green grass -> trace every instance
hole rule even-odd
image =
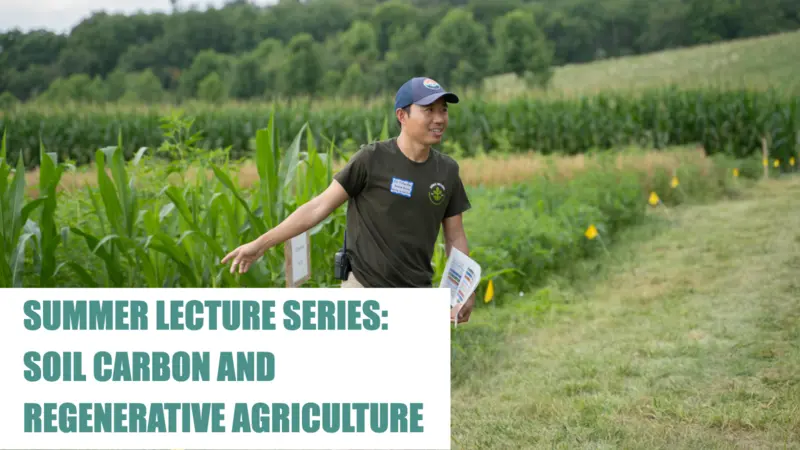
[[[614,448],[671,449],[800,448],[800,247],[800,177],[763,181],[738,200],[655,211],[646,225],[623,232],[611,248],[611,255],[577,265],[572,276],[552,280],[547,288],[498,308],[480,307],[469,326],[459,327],[454,336],[452,410],[453,449],[503,448]]]
[[[708,85],[759,89],[774,86],[793,93],[800,92],[800,77],[796,76],[800,68],[800,30],[768,36],[737,40],[641,55],[603,60],[590,63],[561,66],[555,69],[550,92],[557,94],[585,94],[611,90],[641,89],[675,84],[685,88],[700,88]],[[526,88],[514,74],[491,78],[485,83],[487,88],[498,93],[514,93]]]

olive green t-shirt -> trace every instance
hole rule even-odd
[[[366,287],[431,287],[433,272],[431,264],[435,244],[443,220],[468,210],[471,206],[459,175],[459,166],[454,159],[432,148],[425,162],[414,162],[404,155],[396,143],[396,137],[361,147],[335,177],[348,194],[346,249],[354,275]]]

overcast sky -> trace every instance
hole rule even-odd
[[[0,0],[0,32],[5,32],[17,27],[27,32],[32,29],[43,28],[61,33],[65,33],[94,11],[105,10],[110,13],[118,12],[131,14],[139,10],[147,12],[159,11],[168,12],[171,8],[169,0]],[[207,5],[221,6],[227,2],[224,0],[179,0],[179,8],[185,8],[193,4],[204,10]],[[275,3],[277,0],[251,0],[251,2],[261,5]]]

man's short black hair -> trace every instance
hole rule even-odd
[[[400,109],[404,110],[406,113],[406,115],[410,115],[411,107],[411,105],[409,105]],[[398,127],[402,130],[402,126],[399,120],[397,120]]]

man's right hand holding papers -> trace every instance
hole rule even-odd
[[[457,323],[466,323],[468,322],[473,308],[475,303],[475,293],[473,292],[467,301],[463,303],[458,304],[451,309],[451,322]]]
[[[481,272],[481,268],[477,263],[462,252],[455,248],[452,248],[444,270],[441,282],[439,287],[445,287],[450,289],[451,295],[451,319],[455,324],[468,322],[470,316],[475,302],[475,290],[480,280]]]

